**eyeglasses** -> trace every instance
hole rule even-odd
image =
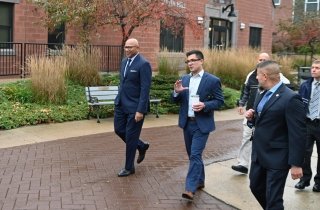
[[[191,63],[193,63],[202,59],[192,59],[190,60],[185,61],[186,64]]]

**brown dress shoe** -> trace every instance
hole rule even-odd
[[[193,201],[193,197],[194,197],[193,193],[189,191],[184,191],[186,192],[182,193],[182,198],[183,198],[189,201]]]

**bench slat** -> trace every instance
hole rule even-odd
[[[118,91],[118,86],[89,86],[91,87],[86,87],[86,91],[90,90],[91,91],[102,91],[113,90]]]
[[[110,95],[108,94],[113,95],[117,95],[118,93],[118,91],[116,90],[108,90],[104,91],[98,90],[100,91],[87,91],[86,94],[89,95],[89,92],[91,96],[100,95]]]

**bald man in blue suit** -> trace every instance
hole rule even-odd
[[[134,161],[135,159],[136,150],[140,151],[137,160],[138,164],[142,162],[149,147],[149,144],[139,139],[144,120],[144,117],[148,110],[149,106],[149,94],[151,85],[152,71],[150,63],[141,55],[139,53],[139,42],[135,39],[131,38],[126,41],[125,46],[125,51],[127,58],[124,59],[121,64],[119,92],[115,100],[115,106],[114,127],[115,133],[126,143],[126,157],[125,166],[118,174],[119,177],[124,177],[135,173]]]

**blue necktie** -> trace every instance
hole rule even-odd
[[[260,116],[260,114],[266,102],[269,100],[270,96],[272,93],[271,91],[267,91],[259,103],[257,107],[257,111]]]
[[[126,72],[129,67],[131,63],[131,59],[129,58],[127,61],[125,68],[124,75],[125,76],[126,76]]]

